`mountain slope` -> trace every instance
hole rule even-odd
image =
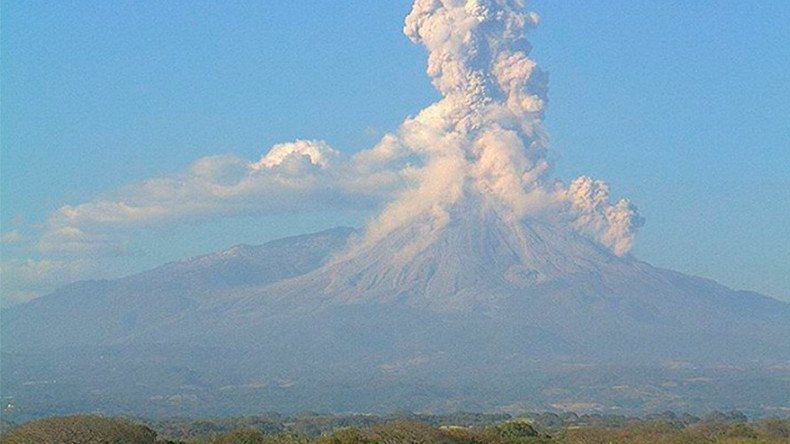
[[[752,293],[732,291],[713,282],[655,268],[629,257],[618,257],[587,238],[538,221],[510,223],[491,208],[481,207],[453,212],[449,223],[422,249],[405,259],[397,253],[417,237],[408,226],[369,246],[357,240],[347,246],[352,230],[340,229],[273,242],[260,247],[236,247],[223,252],[170,264],[144,273],[112,281],[77,283],[39,300],[7,310],[3,315],[4,348],[8,351],[64,347],[156,343],[304,351],[304,359],[315,359],[314,353],[344,361],[343,350],[353,350],[357,358],[372,352],[387,359],[430,352],[468,358],[468,344],[478,344],[478,352],[490,360],[513,355],[530,360],[539,348],[542,360],[572,355],[630,362],[657,362],[674,359],[720,362],[790,359],[790,309],[787,304]]]
[[[596,380],[596,395],[620,406],[624,401],[606,383],[621,387],[627,373],[631,384],[644,384],[639,400],[623,404],[636,411],[698,405],[735,394],[732,377],[766,378],[772,392],[752,399],[747,406],[767,405],[790,391],[778,370],[790,357],[790,305],[760,295],[730,290],[711,281],[656,268],[627,256],[619,257],[582,236],[536,220],[511,223],[486,206],[452,212],[448,224],[405,261],[394,248],[420,238],[408,229],[395,231],[377,243],[367,244],[350,229],[339,229],[272,242],[259,247],[235,247],[226,251],[164,266],[119,280],[76,283],[44,298],[2,311],[3,391],[26,401],[31,409],[60,389],[59,411],[100,407],[120,412],[161,410],[162,414],[252,413],[252,408],[301,409],[323,405],[334,411],[347,409],[432,408],[454,401],[470,408],[495,408],[509,402],[568,402],[566,391],[578,381]],[[656,389],[660,381],[678,377],[661,369],[674,361],[702,369],[690,375],[707,381],[720,368],[741,367],[767,373],[718,376],[704,395],[685,387]],[[426,397],[404,397],[418,381],[432,394]],[[158,402],[163,392],[196,401]],[[538,395],[550,386],[566,387],[552,395]],[[253,402],[246,398],[258,392],[268,395]],[[36,385],[38,381],[58,381],[54,387]],[[563,376],[573,367],[575,377]]]
[[[752,293],[733,291],[714,282],[652,267],[631,257],[619,257],[581,235],[538,221],[510,222],[485,205],[451,211],[449,223],[422,249],[405,259],[399,252],[420,236],[412,224],[370,245],[358,241],[320,267],[306,273],[276,282],[238,288],[204,303],[159,328],[154,327],[130,337],[129,341],[154,342],[166,332],[170,339],[182,343],[304,351],[303,359],[363,359],[372,354],[391,359],[434,353],[442,354],[448,359],[466,359],[475,354],[494,363],[506,359],[553,359],[574,356],[625,363],[656,363],[664,360],[687,359],[704,362],[737,362],[790,359],[790,305]]]
[[[206,300],[215,302],[229,290],[268,283],[305,273],[322,265],[332,253],[343,247],[355,230],[348,228],[337,228],[317,233],[276,240],[260,246],[239,245],[224,251],[164,265],[149,271],[114,280],[78,282],[58,290],[52,294],[3,311],[2,337],[4,351],[56,348],[70,346],[112,344],[140,331],[153,328],[196,309]]]

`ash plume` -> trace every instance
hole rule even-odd
[[[530,48],[526,33],[538,24],[539,15],[525,10],[523,0],[416,0],[405,22],[404,32],[413,42],[423,45],[428,53],[428,74],[443,98],[405,121],[388,143],[420,157],[424,162],[413,174],[413,186],[400,194],[368,227],[366,243],[371,245],[402,225],[417,223],[423,225],[422,234],[408,249],[418,251],[431,243],[433,235],[449,222],[450,207],[471,197],[491,206],[504,218],[514,221],[530,217],[546,219],[565,225],[597,240],[618,255],[626,254],[631,248],[636,231],[643,221],[634,205],[625,199],[611,204],[607,184],[584,176],[575,180],[567,187],[547,177],[551,166],[546,155],[546,140],[542,120],[547,101],[548,77],[529,56]]]
[[[488,207],[512,223],[537,218],[562,230],[573,230],[595,240],[622,256],[628,252],[642,219],[628,199],[611,203],[607,184],[582,176],[567,186],[549,177],[550,170],[543,116],[547,104],[548,76],[531,58],[527,33],[540,22],[537,14],[527,11],[522,0],[416,0],[405,21],[404,32],[410,40],[427,48],[429,74],[443,98],[404,121],[396,131],[385,135],[375,147],[348,155],[320,140],[300,140],[276,145],[257,161],[229,155],[208,156],[197,160],[184,172],[134,183],[84,203],[63,206],[49,216],[36,243],[38,250],[45,253],[88,254],[117,254],[125,250],[136,229],[230,217],[330,209],[384,208],[368,224],[359,247],[372,246],[395,230],[413,223],[416,235],[411,245],[402,247],[405,255],[425,249],[451,220],[452,208],[470,202]]]

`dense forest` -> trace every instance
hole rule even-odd
[[[287,417],[274,413],[245,417],[197,419],[179,418],[148,420],[137,418],[107,418],[96,416],[50,417],[18,425],[2,422],[2,444],[65,443],[126,443],[265,444],[426,443],[460,444],[489,443],[497,444],[560,443],[596,444],[601,443],[790,443],[790,419],[770,418],[752,421],[739,412],[714,412],[703,417],[668,412],[640,418],[615,415],[586,415],[546,413],[531,414],[515,417],[503,414],[462,413],[447,415],[423,415],[403,413],[386,416],[362,415],[324,415],[308,413]]]

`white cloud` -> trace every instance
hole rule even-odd
[[[292,143],[287,143],[274,145],[266,155],[258,162],[252,164],[252,169],[259,170],[266,168],[282,167],[285,165],[292,164],[296,166],[303,165],[313,165],[323,168],[327,168],[330,163],[340,157],[340,153],[332,148],[329,144],[323,141],[314,141],[298,140]]]
[[[0,262],[0,305],[5,306],[25,302],[48,293],[60,286],[93,275],[96,271],[95,264],[86,260],[28,260],[4,260]]]
[[[38,243],[39,249],[44,252],[65,252],[118,253],[124,251],[131,231],[138,228],[197,221],[203,219],[337,208],[365,208],[376,204],[404,186],[408,169],[408,159],[396,157],[384,142],[369,155],[345,157],[324,142],[299,140],[292,143],[276,145],[258,161],[253,162],[227,155],[205,157],[196,161],[182,174],[156,178],[129,185],[110,194],[82,204],[65,206],[50,215]]]
[[[0,243],[5,244],[16,244],[24,240],[24,236],[21,235],[18,230],[13,230],[0,234]]]

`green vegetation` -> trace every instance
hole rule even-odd
[[[692,415],[667,412],[641,418],[612,415],[587,415],[543,413],[513,417],[501,414],[486,414],[420,415],[404,413],[385,416],[363,415],[322,415],[309,413],[293,416],[284,416],[274,413],[251,417],[200,419],[175,418],[153,421],[119,419],[90,416],[52,417],[12,427],[0,440],[1,444],[38,443],[106,443],[263,444],[431,444],[603,444],[607,443],[712,444],[769,444],[790,443],[790,419],[770,418],[751,422],[740,412],[716,412],[701,418]]]
[[[121,419],[105,418],[93,416],[68,416],[64,417],[52,417],[27,423],[23,425],[12,429],[3,436],[2,444],[98,444],[105,443],[130,444],[147,444],[156,442],[157,433],[147,427]]]

